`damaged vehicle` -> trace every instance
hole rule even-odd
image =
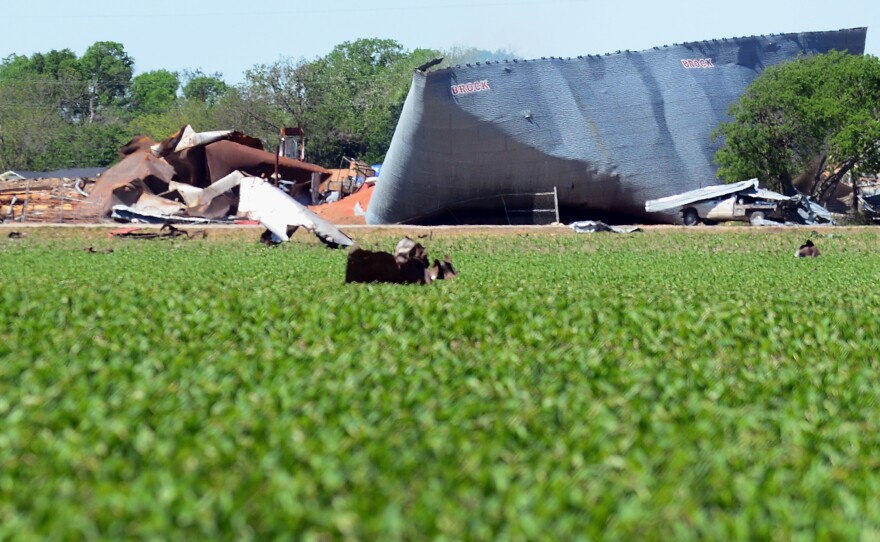
[[[787,196],[765,189],[759,188],[757,178],[735,183],[709,186],[683,193],[647,201],[644,208],[648,212],[673,214],[676,223],[691,226],[701,223],[710,224],[728,221],[744,221],[754,225],[769,225],[802,224],[814,225],[835,223],[831,213],[802,194]]]

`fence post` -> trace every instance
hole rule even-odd
[[[26,216],[27,206],[29,202],[29,195],[30,179],[26,179],[26,184],[25,199],[22,208],[22,213],[20,222],[24,223],[26,220]]]
[[[321,181],[321,174],[316,172],[312,172],[311,177],[310,194],[312,205],[318,204],[319,188]],[[341,198],[342,188],[340,185],[340,196]]]
[[[556,223],[560,223],[560,219],[558,203],[557,190],[556,186],[553,187],[554,207],[555,211]]]
[[[501,196],[503,206],[508,224],[509,225],[511,225],[511,223],[508,211],[506,206],[506,202],[503,193]]]

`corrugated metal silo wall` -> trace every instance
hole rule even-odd
[[[644,201],[717,183],[713,157],[718,145],[711,142],[710,134],[724,118],[729,107],[764,68],[809,53],[843,50],[863,54],[866,28],[847,30],[726,39],[659,47],[645,51],[586,56],[578,58],[502,62],[442,70],[426,74],[416,73],[368,210],[367,221],[374,224],[431,222],[468,201],[498,202],[488,197],[501,193],[542,192],[557,188],[560,206],[592,212],[621,213],[655,221],[659,216],[644,214]]]

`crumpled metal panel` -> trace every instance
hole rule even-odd
[[[585,233],[608,232],[625,234],[643,231],[639,226],[615,226],[606,224],[601,221],[591,221],[582,221],[574,222],[569,225],[576,233]]]
[[[184,205],[176,201],[161,197],[153,194],[147,191],[143,191],[134,205],[131,206],[134,210],[142,212],[166,214],[167,215],[176,214],[185,209]]]
[[[122,160],[99,177],[89,195],[84,201],[85,205],[78,210],[80,218],[97,218],[106,216],[114,205],[119,204],[133,205],[143,192],[144,187],[154,193],[160,193],[165,191],[174,174],[174,169],[165,161],[149,153],[143,152],[137,152],[127,156]],[[124,187],[131,187],[130,193],[127,197],[116,191]]]
[[[736,183],[709,186],[661,198],[645,201],[645,211],[650,212],[659,212],[676,209],[684,205],[699,201],[720,198],[732,194],[749,190],[755,191],[758,186],[758,179],[750,179],[752,180],[743,181]]]
[[[205,189],[173,183],[171,186],[178,191],[190,208],[209,205],[234,187],[239,186],[238,214],[253,220],[257,220],[281,241],[289,241],[287,230],[289,226],[303,227],[314,234],[325,243],[331,246],[350,246],[354,241],[333,224],[321,218],[311,210],[296,201],[288,194],[263,179],[246,175],[239,171],[235,171]]]
[[[152,147],[158,144],[151,138],[144,135],[140,135],[133,138],[119,149],[119,153],[122,157],[139,152],[151,152]]]
[[[807,223],[814,224],[823,223],[836,224],[832,214],[826,209],[817,203],[804,196],[803,197],[797,211],[800,217]]]
[[[209,191],[204,204],[189,204],[193,213],[208,217],[219,217],[229,209],[234,200],[227,197],[221,199],[219,195],[229,191],[224,184],[212,185],[237,170],[254,176],[270,178],[275,174],[276,155],[262,150],[258,140],[234,131],[196,132],[188,125],[160,144],[150,146],[150,138],[138,137],[126,144],[120,151],[124,158],[100,177],[80,211],[79,217],[95,219],[105,217],[115,205],[135,206],[143,194],[156,195],[166,193],[171,185],[185,198],[203,188]],[[329,171],[317,165],[282,157],[277,161],[280,178],[304,185],[311,182],[312,173],[320,173],[324,179],[329,176]]]
[[[210,185],[206,188],[202,189],[186,183],[172,182],[168,185],[170,190],[176,190],[181,196],[188,207],[195,208],[209,203],[218,196],[226,192],[239,185],[240,181],[245,176],[237,170]]]
[[[114,219],[138,223],[161,224],[208,224],[212,220],[205,218],[173,215],[147,210],[140,210],[128,205],[120,204],[112,207],[110,216]]]
[[[329,171],[317,165],[282,157],[262,150],[258,140],[234,131],[196,132],[188,125],[160,144],[150,145],[150,138],[135,138],[121,149],[124,159],[101,176],[80,211],[81,218],[104,218],[112,209],[116,217],[143,221],[209,219],[226,217],[235,204],[242,213],[251,213],[255,219],[264,221],[279,238],[287,240],[287,226],[302,226],[310,230],[326,243],[335,246],[349,246],[353,241],[334,226],[295,201],[286,193],[257,177],[272,178],[277,168],[280,178],[294,183],[289,190],[294,195],[311,186],[312,174],[319,173],[323,179],[329,176]],[[236,195],[232,190],[244,181],[246,195]],[[185,205],[162,195],[179,194]]]
[[[800,196],[787,196],[767,189],[759,188],[755,188],[755,189],[744,193],[755,198],[763,199],[773,201],[787,201],[798,198]]]
[[[287,226],[301,226],[313,233],[325,243],[331,246],[349,246],[353,244],[353,240],[334,225],[322,219],[306,207],[297,202],[286,193],[262,179],[254,177],[243,177],[240,182],[239,213],[253,220],[257,220],[281,240],[288,241]]]
[[[276,158],[275,154],[246,146],[230,141],[220,140],[205,146],[205,158],[211,182],[214,182],[228,175],[234,171],[239,170],[253,176],[271,179],[274,174]],[[331,172],[320,166],[284,157],[278,157],[280,179],[300,183],[310,182],[312,173],[320,173],[323,179],[328,178]]]

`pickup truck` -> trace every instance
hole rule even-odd
[[[759,188],[757,178],[746,181],[723,185],[712,185],[683,193],[646,201],[645,208],[647,212],[655,212],[674,213],[678,223],[690,226],[703,222],[708,224],[727,221],[744,221],[757,225],[767,222],[771,223],[792,223],[815,224],[833,222],[829,212],[803,195],[787,196],[768,190]]]

